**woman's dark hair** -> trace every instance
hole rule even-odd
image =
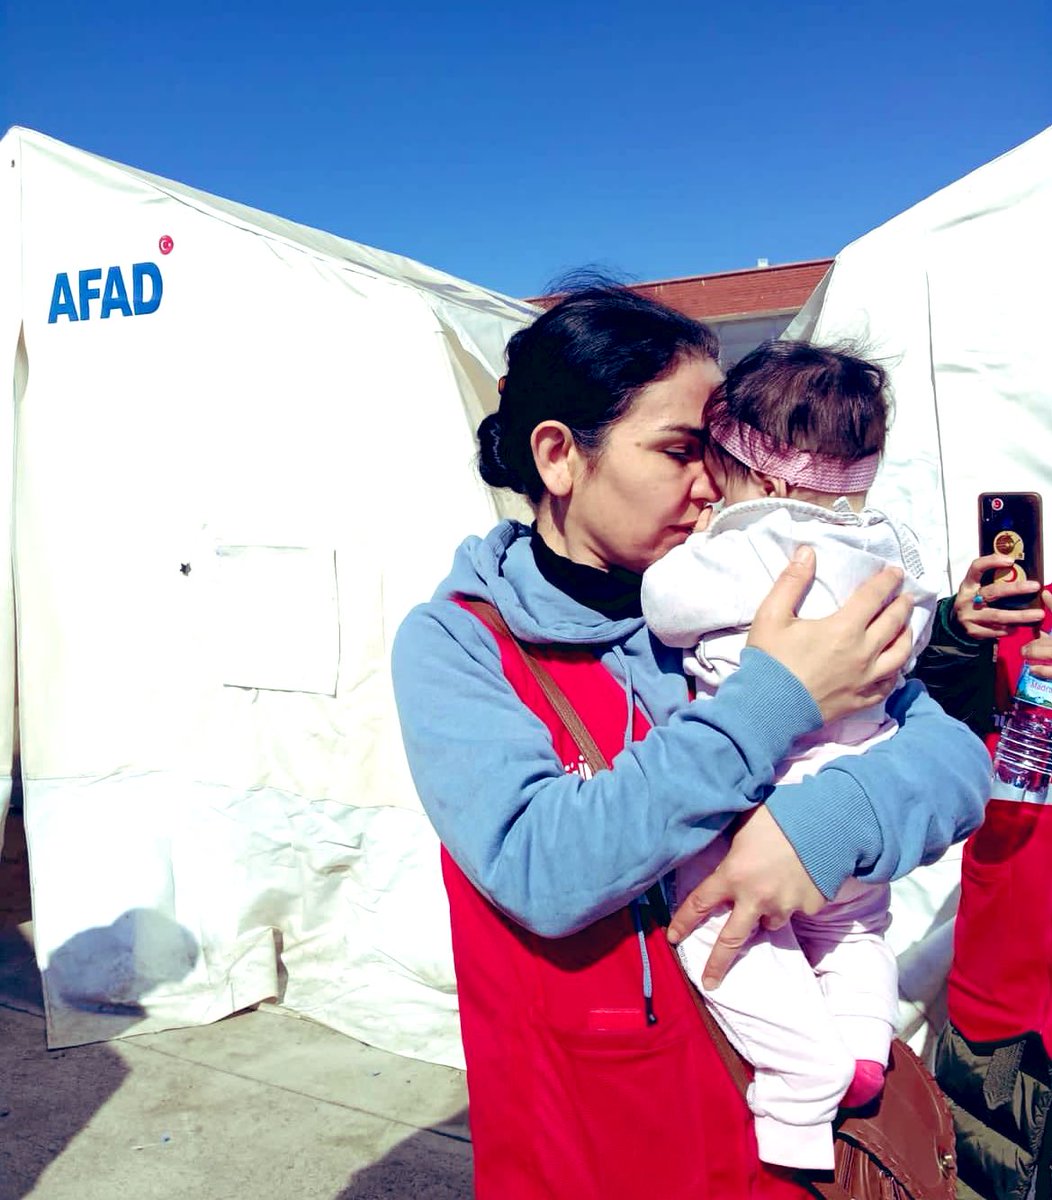
[[[508,340],[507,365],[498,411],[484,418],[478,429],[480,474],[490,486],[511,489],[538,503],[545,487],[536,469],[530,441],[533,430],[546,419],[565,422],[584,454],[600,452],[608,429],[627,412],[635,395],[646,385],[671,373],[685,357],[718,358],[719,340],[708,327],[620,286],[591,286],[564,296],[557,304]]]
[[[890,415],[886,371],[876,364],[840,348],[821,347],[798,341],[772,341],[762,344],[731,368],[706,405],[706,424],[712,426],[726,416],[758,429],[775,441],[799,449],[852,461],[883,451]],[[712,439],[708,448],[731,475],[746,476],[750,468]]]

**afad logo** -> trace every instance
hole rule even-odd
[[[89,268],[77,272],[75,292],[69,273],[59,272],[55,277],[47,323],[54,324],[63,316],[72,322],[89,320],[94,315],[106,320],[116,313],[122,316],[141,316],[157,312],[163,298],[163,278],[158,264],[151,262],[132,263],[130,293],[124,271],[117,265],[106,268],[103,283],[103,268]],[[160,253],[167,255],[173,248],[172,239],[166,235],[159,240]]]

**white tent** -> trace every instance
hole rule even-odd
[[[932,573],[945,572],[945,595],[955,589],[978,549],[977,495],[984,490],[1034,490],[1052,502],[1052,376],[1045,355],[1052,311],[1048,296],[1052,271],[1052,128],[935,194],[845,248],[784,336],[827,344],[850,340],[889,369],[896,408],[885,460],[870,500],[916,530]],[[961,853],[957,846],[937,865],[917,871],[893,886],[893,924],[888,938],[900,957],[903,1026],[919,1049],[945,1020],[943,982],[949,964]],[[1052,574],[1046,532],[1045,574]]]
[[[824,343],[850,338],[889,368],[896,406],[886,459],[871,496],[874,503],[916,528],[932,571],[946,571],[946,589],[956,585],[977,552],[977,494],[995,490],[1036,490],[1052,501],[1052,375],[1045,354],[1052,310],[1049,299],[1052,257],[1052,127],[926,199],[843,249],[785,335]],[[1045,550],[1046,571],[1052,571],[1052,559]]]
[[[536,310],[414,263],[86,154],[30,131],[13,128],[0,143],[0,352],[14,379],[14,401],[0,416],[1,494],[9,497],[0,532],[14,569],[0,581],[0,770],[11,761],[17,710],[35,925],[52,1047],[215,1019],[268,998],[387,1049],[440,1062],[461,1062],[448,927],[435,838],[415,796],[402,755],[386,660],[400,617],[442,578],[458,538],[493,525],[497,503],[472,470],[474,426],[494,403],[506,341]]]

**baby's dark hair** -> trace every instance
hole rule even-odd
[[[711,426],[729,417],[761,431],[776,442],[850,462],[883,452],[890,415],[886,372],[879,365],[846,351],[797,341],[769,341],[759,346],[733,366],[706,406],[706,423]],[[712,439],[708,447],[730,475],[747,476],[750,468]]]

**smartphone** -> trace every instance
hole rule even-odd
[[[1042,501],[1039,494],[1031,492],[991,492],[978,495],[980,556],[996,553],[1010,556],[1016,560],[1012,566],[985,572],[982,581],[983,585],[995,582],[1013,582],[1027,579],[1043,583]],[[992,607],[1022,609],[1039,603],[1032,593],[990,601]]]

